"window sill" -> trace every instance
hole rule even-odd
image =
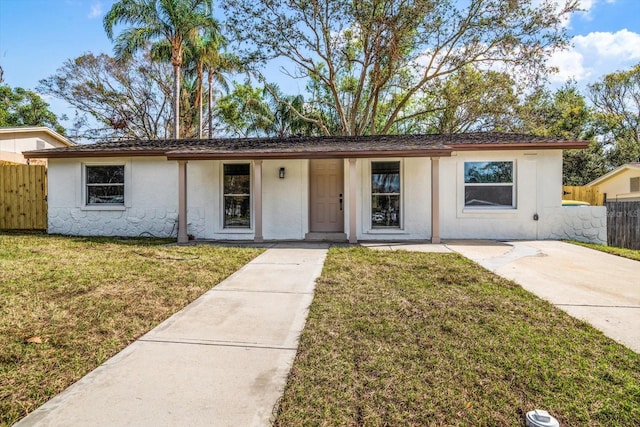
[[[467,218],[485,218],[489,216],[496,216],[503,217],[516,216],[519,212],[517,208],[513,208],[497,207],[493,208],[489,207],[485,207],[473,208],[467,207],[458,212],[458,217]]]
[[[382,234],[380,235],[389,234],[406,234],[404,229],[398,227],[396,228],[372,228],[366,231],[366,234]]]
[[[108,205],[104,204],[106,205],[87,205],[81,206],[80,210],[91,211],[123,211],[127,209],[128,208],[124,205]]]
[[[481,206],[483,207],[471,207],[467,206],[462,209],[463,212],[513,212],[517,210],[518,209],[514,207],[502,206],[493,207],[487,206],[488,207]]]
[[[254,230],[253,229],[243,228],[222,228],[215,233],[220,234],[253,234]]]

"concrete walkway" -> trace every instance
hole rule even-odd
[[[268,426],[275,405],[282,393],[313,296],[315,279],[320,275],[329,244],[275,244],[268,250],[191,304],[142,337],[79,381],[19,422],[17,426]]]
[[[516,282],[529,291],[559,307],[574,317],[586,321],[613,339],[640,353],[640,262],[605,253],[580,246],[558,241],[525,241],[503,242],[487,240],[445,241],[441,244],[417,243],[365,243],[367,247],[380,250],[405,250],[427,252],[457,252],[499,275]]]

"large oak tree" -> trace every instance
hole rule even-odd
[[[568,17],[577,7],[575,0],[389,0],[227,0],[223,2],[229,24],[242,46],[247,60],[265,62],[275,58],[285,58],[291,66],[284,68],[291,77],[305,79],[316,89],[307,103],[315,104],[310,110],[323,113],[310,116],[303,111],[295,110],[301,118],[315,125],[325,134],[352,135],[386,133],[409,116],[413,119],[433,113],[428,106],[424,111],[416,110],[414,100],[427,94],[445,78],[469,67],[507,71],[519,78],[536,79],[547,72],[545,60],[552,51],[564,47],[567,42],[565,27]]]

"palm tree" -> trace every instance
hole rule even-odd
[[[219,63],[220,54],[219,50],[222,44],[227,42],[220,33],[217,23],[214,27],[207,28],[203,35],[190,40],[186,45],[187,55],[191,60],[197,79],[197,88],[196,101],[198,112],[198,137],[202,139],[203,129],[203,96],[204,76],[205,68],[209,69]]]
[[[229,86],[225,76],[226,73],[240,72],[242,69],[239,58],[233,54],[224,52],[214,56],[213,55],[205,58],[205,67],[207,72],[208,88],[208,137],[209,139],[213,138],[213,108],[214,80],[227,91]]]
[[[181,70],[183,62],[185,43],[195,38],[200,30],[216,26],[212,13],[211,0],[119,0],[111,8],[104,18],[103,24],[108,37],[113,41],[113,28],[118,24],[132,25],[117,36],[114,50],[117,58],[128,58],[154,41],[164,40],[171,46],[171,63],[174,69],[174,139],[180,138],[179,127],[180,107],[179,109]]]
[[[261,102],[254,102],[253,107],[259,118],[256,124],[259,129],[267,135],[285,137],[299,134],[308,135],[312,133],[312,129],[307,122],[294,112],[297,111],[303,111],[305,106],[303,95],[284,95],[277,84],[266,84],[264,87]]]

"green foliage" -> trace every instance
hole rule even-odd
[[[592,141],[586,150],[569,150],[564,153],[563,181],[565,185],[584,185],[607,172],[627,162],[637,161],[640,157],[640,63],[629,70],[611,73],[588,87],[589,100],[579,91],[574,83],[570,82],[553,93],[543,89],[530,94],[518,110],[519,124],[518,128],[522,132],[567,139]]]
[[[616,167],[626,163],[640,160],[640,63],[628,70],[616,72],[607,75],[600,81],[589,86],[589,96],[596,109],[595,119],[598,132],[602,137],[606,149],[605,153],[608,166]]]
[[[516,82],[508,73],[492,71],[483,71],[469,65],[448,76],[431,83],[420,92],[412,106],[407,106],[405,115],[397,120],[404,130],[408,130],[412,133],[451,133],[489,131],[503,131],[511,129],[514,115],[519,103],[516,93]]]
[[[566,16],[576,9],[575,2],[533,1],[471,0],[467,2],[420,0],[409,2],[402,0],[371,0],[354,2],[346,0],[320,0],[300,2],[274,2],[270,0],[230,0],[224,3],[231,28],[237,40],[247,43],[244,58],[263,61],[278,57],[287,59],[291,67],[286,70],[292,77],[309,79],[311,96],[305,104],[309,109],[298,114],[325,134],[355,135],[385,133],[411,128],[401,122],[429,118],[434,108],[420,106],[420,97],[433,95],[433,89],[465,68],[507,63],[511,71],[524,79],[536,80],[545,70],[544,60],[551,51],[566,44],[567,38],[564,24]],[[463,114],[464,106],[458,99],[448,111],[437,105],[447,129],[458,128],[454,116]]]
[[[569,82],[551,94],[548,89],[541,88],[528,95],[518,110],[518,115],[521,121],[520,130],[526,133],[537,135],[577,140],[593,138],[592,118],[593,110],[588,106],[584,95],[579,91],[574,82]]]
[[[224,125],[224,130],[231,135],[245,137],[250,136],[252,131],[258,127],[256,123],[258,119],[253,113],[254,109],[251,105],[261,102],[262,92],[261,88],[255,88],[248,82],[244,84],[238,84],[234,82],[231,92],[218,100],[217,107],[220,118]]]
[[[228,91],[228,85],[225,77],[227,73],[240,71],[242,67],[235,55],[222,51],[228,43],[218,28],[218,24],[214,21],[214,25],[206,28],[203,34],[187,41],[185,53],[187,60],[187,74],[196,77],[196,83],[197,87],[195,99],[195,105],[198,111],[198,129],[197,136],[202,139],[204,128],[204,104],[203,100],[205,73],[207,78],[208,88],[207,110],[208,114],[208,132],[209,138],[213,138],[213,130],[214,124],[213,119],[214,83]]]
[[[254,136],[261,136],[284,137],[298,135],[312,135],[318,130],[310,125],[308,121],[304,120],[298,112],[305,112],[304,100],[302,96],[296,96],[284,95],[276,84],[268,84],[261,88],[255,88],[248,82],[244,84],[234,84],[234,88],[230,94],[219,100],[218,107],[221,119],[225,126],[227,132],[243,137]]]
[[[49,110],[49,105],[36,93],[32,91],[18,87],[12,88],[3,84],[0,88],[0,126],[45,126],[50,128],[63,135],[65,134],[65,129],[58,121],[57,116]]]
[[[147,47],[149,43],[164,41],[170,46],[170,60],[174,70],[174,85],[173,94],[174,116],[173,135],[176,139],[180,137],[180,90],[181,68],[184,57],[185,44],[198,36],[200,30],[216,28],[217,24],[212,15],[211,4],[210,0],[120,0],[114,4],[104,17],[103,24],[108,37],[113,40],[114,35],[113,30],[116,25],[120,24],[131,25],[123,30],[115,39],[114,51],[118,59],[126,59]]]
[[[553,93],[546,89],[539,89],[529,94],[517,109],[518,122],[515,129],[520,132],[550,137],[555,137],[567,140],[587,140],[591,142],[588,148],[583,150],[565,150],[563,157],[563,185],[584,185],[600,176],[606,172],[606,165],[602,144],[597,141],[594,124],[594,109],[588,105],[586,98],[578,89],[574,82],[568,82]]]

